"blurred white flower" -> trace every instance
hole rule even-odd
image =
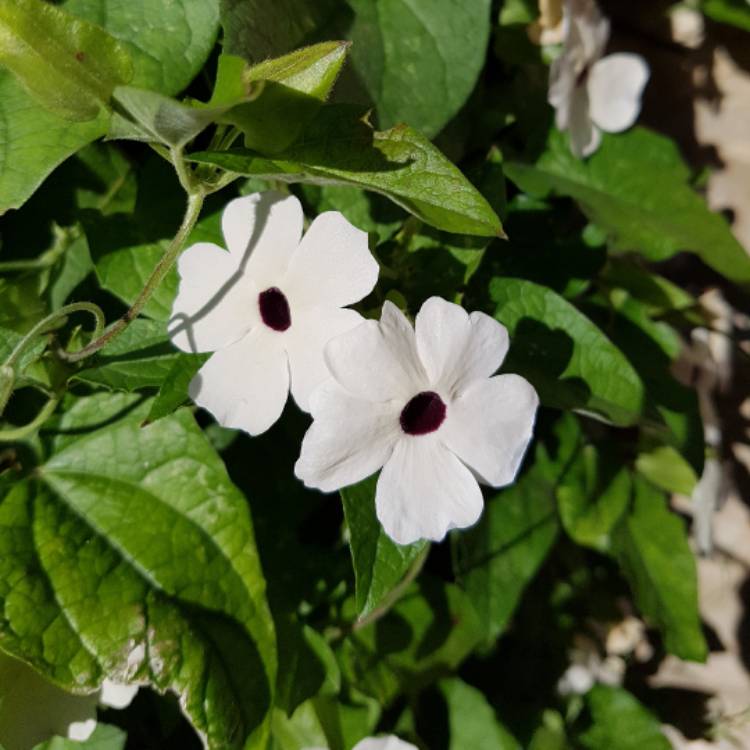
[[[339,212],[326,212],[316,217],[302,239],[303,211],[297,198],[269,192],[236,199],[227,204],[222,216],[222,230],[228,251],[206,241],[187,248],[178,261],[180,283],[168,327],[173,343],[185,352],[215,352],[190,383],[189,393],[194,401],[212,414],[223,427],[240,428],[255,436],[267,430],[281,415],[290,389],[299,407],[307,412],[310,393],[327,376],[322,348],[329,339],[358,325],[363,320],[357,312],[343,307],[364,298],[376,284],[379,267],[369,251],[367,234],[352,226]]]
[[[642,92],[649,78],[649,67],[641,56],[630,53],[616,53],[603,57],[609,35],[609,21],[601,15],[595,0],[567,0],[564,13],[565,38],[563,52],[551,65],[548,100],[556,111],[557,129],[569,131],[571,150],[578,157],[591,155],[601,143],[601,132],[620,132],[630,127],[638,117]]]
[[[670,27],[672,40],[690,49],[697,49],[703,44],[705,37],[705,26],[703,14],[695,8],[685,5],[672,6],[669,12]]]
[[[100,691],[85,695],[75,695],[65,691],[46,680],[28,665],[0,652],[0,745],[7,750],[29,750],[54,736],[59,736],[78,741],[86,741],[96,729],[97,706],[102,705],[123,709],[130,703],[138,690],[137,686],[122,685],[105,680]]]
[[[434,296],[425,303],[416,317],[415,329],[394,305],[386,301],[380,321],[368,320],[353,330],[331,340],[324,351],[333,377],[314,392],[309,403],[314,420],[305,437],[294,472],[309,486],[329,492],[360,481],[383,467],[376,487],[376,513],[387,534],[400,545],[422,539],[441,540],[449,529],[466,527],[478,521],[484,504],[477,479],[497,488],[513,482],[532,434],[538,398],[531,384],[516,374],[492,376],[502,363],[508,348],[508,334],[500,323],[481,312],[468,313],[459,306]]]
[[[382,737],[362,739],[352,750],[418,750],[415,746],[402,740],[395,736],[391,735]]]
[[[393,735],[389,735],[375,738],[366,738],[362,740],[354,746],[353,750],[419,750],[415,746],[400,739]],[[309,748],[306,750],[328,750],[325,748]]]

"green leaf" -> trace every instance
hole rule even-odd
[[[106,110],[114,87],[128,82],[133,74],[133,64],[125,47],[101,28],[76,18],[64,10],[41,0],[0,0],[0,63],[12,70],[35,99],[46,108],[67,119],[82,121],[94,119],[102,110]]]
[[[577,738],[587,750],[670,750],[671,745],[661,730],[659,721],[633,695],[621,688],[599,684],[592,688],[586,696],[586,703],[591,713],[592,726]]]
[[[191,155],[192,161],[214,164],[233,172],[294,183],[333,184],[351,185],[383,194],[432,226],[451,232],[483,236],[503,236],[500,220],[484,198],[449,160],[420,134],[404,125],[382,132],[373,131],[364,121],[356,119],[351,107],[329,105],[323,107],[299,140],[280,155],[269,158],[248,150],[221,152],[201,152]]]
[[[150,684],[159,691],[174,690],[195,728],[215,750],[266,747],[276,672],[276,652],[272,623],[265,598],[265,588],[246,500],[230,481],[223,464],[186,410],[141,429],[141,409],[132,397],[96,396],[81,400],[58,421],[61,440],[52,441],[57,450],[38,470],[39,480],[19,482],[0,502],[0,642],[3,648],[27,660],[49,678],[72,690],[95,689],[105,675],[119,681]]]
[[[604,301],[598,296],[589,298],[589,312],[603,325],[607,325],[607,333],[636,369],[646,386],[648,421],[644,422],[644,432],[652,443],[669,443],[685,457],[698,476],[702,473],[704,454],[703,425],[696,391],[679,383],[672,373],[673,363],[682,350],[682,341],[676,330],[667,323],[650,317],[647,306],[620,289],[614,289]]]
[[[702,11],[709,17],[718,22],[732,25],[737,27],[746,31],[750,31],[750,7],[745,0],[703,0],[701,7]]]
[[[161,143],[169,147],[182,147],[193,139],[209,125],[216,120],[223,111],[222,109],[200,108],[181,103],[171,98],[149,90],[126,86],[120,86],[114,90],[114,102],[116,107],[107,134],[109,139],[125,139],[148,142]]]
[[[132,391],[147,387],[161,386],[182,355],[170,343],[163,322],[143,319],[136,319],[119,335],[97,355],[94,365],[75,374],[72,379],[94,385],[101,385],[113,390]]]
[[[163,378],[156,396],[152,402],[146,421],[152,422],[167,416],[189,400],[188,388],[191,381],[198,371],[211,355],[204,354],[192,354],[178,353],[170,369]]]
[[[256,62],[288,52],[299,45],[325,21],[338,4],[338,0],[317,0],[313,4],[306,0],[220,0],[221,22],[224,32],[224,44],[226,52]]]
[[[447,750],[462,750],[467,747],[476,750],[520,750],[520,743],[499,723],[494,711],[481,691],[456,678],[442,680],[438,686],[447,706],[450,734],[450,739]]]
[[[353,41],[352,60],[357,73],[377,108],[379,124],[386,129],[404,121],[430,137],[437,134],[459,110],[469,97],[484,65],[490,33],[490,0],[457,3],[452,0],[436,0],[426,3],[415,0],[348,0],[356,15],[348,36]]]
[[[545,151],[533,165],[511,162],[506,164],[506,173],[521,189],[535,196],[547,196],[550,192],[574,198],[589,218],[608,233],[614,250],[637,250],[650,260],[665,260],[680,251],[695,252],[705,263],[729,279],[742,284],[750,284],[750,257],[735,238],[723,217],[711,211],[689,184],[690,173],[672,140],[642,128],[635,128],[625,133],[604,137],[601,148],[587,160],[580,160],[572,155],[565,134],[552,130]]]
[[[623,354],[594,323],[568,302],[548,288],[520,279],[496,278],[491,281],[490,294],[496,304],[495,317],[509,328],[511,339],[511,348],[504,367],[525,377],[534,385],[544,405],[592,413],[621,427],[636,424],[642,416],[646,394],[641,378]]]
[[[631,499],[632,483],[627,469],[619,465],[618,457],[613,457],[591,445],[586,445],[578,454],[563,477],[557,490],[558,507],[562,524],[569,536],[578,543],[605,552],[611,547],[611,532],[628,507]]]
[[[255,82],[270,81],[282,84],[296,91],[324,101],[328,98],[340,73],[351,43],[340,41],[330,41],[309,46],[276,58],[267,60],[247,68],[243,75],[244,81],[248,84]]]
[[[53,310],[58,309],[64,305],[68,298],[78,285],[95,269],[90,254],[87,239],[83,234],[74,239],[66,249],[61,263],[50,285],[49,292],[50,305]]]
[[[663,493],[636,475],[634,479],[634,499],[632,509],[613,533],[613,549],[634,592],[638,608],[660,629],[667,650],[684,660],[705,661],[707,647],[701,628],[698,604],[695,560],[688,543],[684,522],[670,511]]]
[[[375,698],[382,705],[387,704],[402,691],[410,692],[433,684],[436,678],[456,669],[482,639],[482,624],[470,600],[460,588],[423,574],[388,614],[367,627],[358,629],[355,636],[343,643],[342,672],[361,691]]]
[[[417,559],[428,547],[424,541],[404,546],[398,545],[388,538],[376,516],[375,507],[375,493],[377,477],[370,478],[340,491],[350,538],[350,546],[355,576],[357,609],[360,617],[367,615],[384,602],[395,586],[399,584]]]
[[[485,642],[492,642],[504,631],[525,589],[547,556],[559,532],[555,504],[555,490],[561,476],[578,448],[580,429],[575,418],[568,414],[557,426],[555,433],[558,442],[556,454],[550,455],[543,444],[538,445],[533,467],[513,485],[488,501],[483,515],[478,524],[465,532],[456,541],[456,575],[478,613],[483,624]]]
[[[691,495],[698,481],[696,473],[690,464],[671,446],[655,446],[649,450],[641,452],[636,459],[635,468],[655,485],[668,492],[682,494],[687,496]]]
[[[279,644],[279,682],[277,688],[276,704],[281,707],[291,716],[299,705],[319,694],[336,695],[341,687],[341,677],[335,655],[323,636],[310,627],[293,621],[285,621],[281,623],[276,622],[277,639]]]
[[[58,737],[36,746],[33,750],[124,750],[127,739],[126,733],[116,727],[98,723],[93,733],[88,740],[81,742]]]
[[[19,208],[39,186],[47,175],[66,158],[106,132],[107,117],[104,111],[97,119],[79,123],[73,123],[48,111],[36,103],[9,71],[0,70],[0,214],[12,208]]]
[[[174,0],[166,5],[150,0],[133,0],[124,4],[118,0],[68,0],[64,5],[65,10],[86,21],[99,25],[123,44],[133,60],[134,74],[130,85],[155,90],[167,95],[176,94],[186,86],[202,67],[215,42],[218,26],[218,9],[215,1]],[[66,158],[106,132],[108,119],[104,114],[88,122],[72,123],[38,106],[9,73],[0,70],[0,213],[22,205],[50,172]]]
[[[346,57],[348,42],[326,42],[299,50],[279,58],[272,59],[248,68],[241,75],[244,88],[251,89],[255,83],[256,92],[249,102],[232,107],[220,120],[235,125],[243,132],[245,147],[267,154],[280,153],[300,136],[317,113],[333,87]],[[239,88],[217,78],[217,88]],[[220,73],[228,67],[219,68]]]
[[[177,94],[189,84],[205,63],[216,41],[219,18],[217,1],[173,0],[167,4],[150,0],[131,0],[127,3],[117,0],[65,0],[64,7],[70,13],[99,25],[124,44],[133,59],[134,75],[129,85],[154,90],[169,96]]]

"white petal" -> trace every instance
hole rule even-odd
[[[598,127],[607,132],[620,132],[630,127],[636,120],[640,111],[641,97],[644,88],[649,78],[649,66],[641,56],[630,53],[618,53],[607,56],[595,63],[590,72],[587,83],[590,105],[590,115],[593,121]]]
[[[314,391],[310,400],[310,407],[314,420],[303,439],[300,457],[295,466],[295,474],[307,485],[328,493],[362,480],[381,468],[390,456],[394,445],[402,433],[399,422],[400,403],[390,402],[377,403],[354,397],[341,388],[334,380],[330,379]]]
[[[600,58],[604,53],[610,33],[609,21],[602,14],[595,0],[569,0],[565,10],[569,12],[570,24],[566,46],[581,47],[585,61],[589,64]]]
[[[83,742],[89,739],[95,730],[97,725],[97,721],[94,717],[80,722],[75,722],[70,725],[66,734],[67,738],[79,742]]]
[[[504,326],[491,317],[481,312],[474,312],[469,315],[462,307],[438,297],[432,297],[425,302],[416,317],[415,325],[417,349],[430,383],[442,393],[448,394],[452,397],[473,380],[489,377],[499,368],[508,350],[508,333]]]
[[[300,201],[295,197],[269,191],[234,199],[225,208],[222,217],[222,229],[228,249],[260,290],[278,285],[286,272],[290,260],[301,238],[304,218]]]
[[[570,108],[576,82],[576,74],[571,57],[564,53],[551,63],[548,93],[548,101],[555,109],[555,120],[558,130],[566,130],[569,124],[570,116]]]
[[[478,474],[484,482],[496,487],[507,485],[514,480],[532,435],[539,400],[534,388],[523,378],[514,374],[505,374],[488,379],[474,382],[448,406],[447,418],[439,433],[445,445]]]
[[[399,439],[378,480],[376,494],[376,513],[386,533],[399,544],[408,544],[421,539],[440,541],[450,529],[467,527],[476,522],[483,508],[482,495],[477,481],[467,467],[438,440],[439,431],[430,435],[414,436],[403,436]]]
[[[289,378],[288,359],[279,334],[260,325],[238,342],[213,354],[190,383],[189,392],[194,402],[209,411],[221,426],[241,429],[253,435],[257,435],[265,431],[275,423],[282,413],[289,390]]]
[[[117,709],[122,709],[130,705],[139,689],[139,685],[129,685],[121,684],[105,679],[102,685],[99,696],[99,704]]]
[[[238,340],[259,320],[257,305],[257,292],[239,270],[236,259],[223,249],[209,243],[199,243],[186,249],[178,260],[178,269],[180,276],[179,290],[174,302],[168,326],[168,331],[174,345],[186,352],[216,351]]]
[[[285,334],[283,342],[289,357],[292,395],[300,409],[309,412],[309,397],[315,388],[331,376],[324,358],[323,353],[325,345],[333,338],[353,329],[365,320],[360,314],[351,309],[310,307],[300,311],[292,310],[292,325]]]
[[[379,268],[368,247],[368,234],[351,225],[340,212],[324,212],[313,221],[291,259],[286,277],[281,286],[295,307],[324,304],[337,307],[349,305],[360,300],[372,291],[377,280]]]
[[[362,740],[354,746],[353,750],[418,750],[415,746],[410,743],[404,741],[393,735],[375,738],[366,738]]]
[[[353,330],[331,340],[325,348],[325,360],[336,381],[352,394],[374,401],[401,400],[404,404],[414,395],[427,387],[427,378],[417,353],[414,330],[409,322],[395,305],[387,301],[384,305],[380,321],[367,320]]]
[[[571,151],[579,158],[590,155],[595,152],[601,141],[601,133],[591,120],[589,112],[589,102],[587,90],[584,86],[578,86],[575,91],[571,101],[569,129]]]

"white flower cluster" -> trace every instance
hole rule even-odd
[[[282,414],[289,390],[300,408],[311,413],[314,421],[304,439],[294,473],[307,485],[329,493],[360,481],[382,468],[377,487],[376,510],[386,533],[398,543],[442,539],[448,530],[473,525],[481,515],[483,500],[478,481],[497,487],[513,482],[531,437],[538,399],[532,386],[517,374],[494,375],[508,350],[508,333],[500,323],[479,311],[468,315],[461,307],[434,296],[424,304],[413,326],[393,304],[385,302],[380,321],[366,319],[345,306],[361,300],[375,287],[379,267],[369,251],[367,236],[335,211],[318,215],[302,238],[303,214],[298,199],[270,192],[232,200],[224,211],[222,225],[227,250],[203,242],[186,249],[179,261],[180,286],[168,328],[174,344],[186,352],[214,352],[190,384],[190,396],[226,427],[240,428],[254,436],[268,429]]]
[[[588,156],[596,151],[600,144],[603,131],[611,133],[621,132],[632,126],[639,114],[642,93],[649,77],[649,67],[641,56],[631,53],[616,53],[604,57],[610,30],[609,22],[601,13],[595,0],[566,0],[563,13],[563,52],[551,65],[548,95],[548,101],[556,109],[556,124],[558,129],[569,132],[571,150],[577,157]]]

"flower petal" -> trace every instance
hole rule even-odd
[[[381,468],[390,455],[394,445],[401,434],[398,418],[400,405],[393,402],[376,403],[355,397],[345,391],[334,380],[330,379],[312,393],[310,407],[314,420],[303,439],[300,457],[295,466],[295,474],[307,485],[328,493],[362,480]]]
[[[539,399],[533,387],[523,378],[514,374],[504,374],[489,379],[474,382],[449,405],[447,419],[438,434],[446,446],[479,475],[483,481],[495,487],[503,486],[513,482],[532,436]]]
[[[507,331],[504,326],[491,317],[481,312],[474,312],[469,315],[462,307],[438,297],[432,297],[425,302],[416,317],[415,325],[417,350],[431,385],[451,398],[473,380],[489,377],[499,368],[507,352],[509,343]]]
[[[105,678],[102,685],[99,696],[99,703],[105,706],[118,709],[126,708],[133,700],[139,689],[139,685],[129,685],[117,683]]]
[[[589,97],[591,118],[598,127],[607,132],[620,132],[630,127],[636,120],[640,111],[642,93],[650,75],[648,64],[641,56],[630,53],[618,53],[607,56],[594,64],[589,75],[587,85]]]
[[[239,266],[244,269],[260,291],[279,284],[287,269],[290,260],[302,236],[303,216],[301,204],[296,197],[269,191],[238,198],[228,203],[222,215],[222,229],[226,244]]]
[[[416,746],[406,742],[393,735],[388,736],[368,738],[362,740],[354,746],[353,750],[417,750]]]
[[[548,101],[555,109],[555,122],[558,130],[566,130],[569,124],[571,103],[576,83],[576,74],[573,60],[569,54],[565,53],[554,60],[550,68],[548,95]]]
[[[287,356],[280,335],[260,325],[238,342],[215,353],[204,365],[190,383],[189,393],[194,402],[209,411],[221,426],[240,429],[256,436],[265,431],[277,421],[283,410],[289,390],[289,372]]]
[[[412,437],[403,435],[396,444],[379,477],[376,493],[376,513],[386,533],[399,544],[408,544],[421,539],[440,541],[451,528],[464,528],[476,522],[483,508],[483,498],[477,481],[466,466],[437,439],[438,432],[427,436]]]
[[[379,267],[369,250],[367,234],[350,224],[341,213],[330,211],[319,215],[311,224],[291,259],[286,277],[281,286],[295,307],[324,304],[341,308],[360,300],[372,291],[378,278]]]
[[[291,391],[297,405],[304,411],[309,411],[309,398],[315,388],[330,377],[323,354],[325,345],[333,338],[353,329],[365,320],[358,312],[347,308],[326,308],[312,307],[304,309],[298,313],[296,308],[293,312],[293,323],[284,336],[284,344],[288,353],[291,379]]]
[[[259,319],[256,299],[257,293],[239,271],[235,259],[223,249],[209,243],[199,243],[188,248],[178,259],[178,270],[181,278],[177,295],[174,302],[167,326],[173,345],[186,352],[216,351],[240,339]]]
[[[601,141],[601,133],[591,120],[589,112],[589,102],[587,90],[584,86],[580,86],[575,89],[570,105],[569,124],[570,145],[572,153],[579,158],[589,156],[597,150]]]
[[[604,53],[609,38],[610,28],[608,19],[603,16],[595,0],[568,0],[566,7],[566,20],[569,18],[566,37],[566,48],[581,48],[583,61],[589,64],[600,58]]]
[[[335,379],[352,394],[373,401],[401,400],[404,404],[414,395],[427,387],[427,378],[417,353],[414,330],[409,322],[395,305],[388,301],[384,305],[380,321],[367,320],[352,330],[329,341],[324,352],[327,365]]]

